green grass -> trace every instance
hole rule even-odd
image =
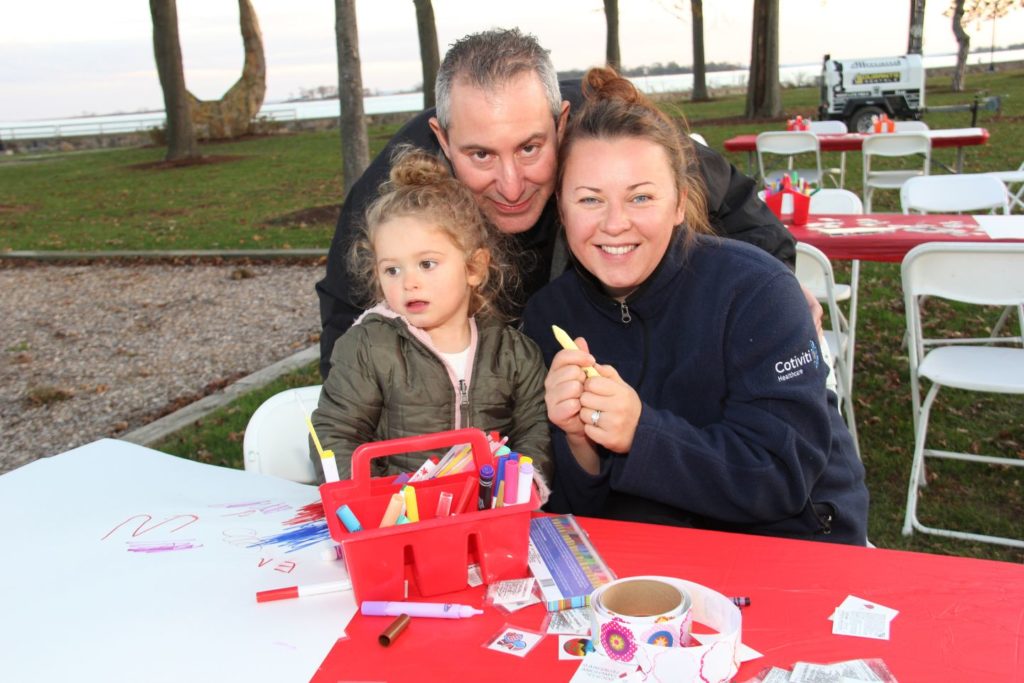
[[[333,233],[333,223],[267,226],[269,220],[297,210],[339,202],[341,191],[338,134],[334,131],[252,139],[203,147],[203,154],[239,156],[238,161],[165,170],[138,170],[132,166],[161,161],[163,148],[120,150],[0,160],[0,249],[93,249],[326,247]],[[1024,562],[1024,551],[918,534],[906,539],[900,534],[912,443],[906,354],[900,346],[904,324],[898,264],[862,263],[855,383],[860,438],[871,492],[870,537],[877,546],[1018,562]],[[943,462],[930,467],[929,485],[923,493],[920,515],[924,521],[1024,538],[1024,470]],[[1019,399],[984,398],[944,391],[934,411],[933,444],[1024,458],[1024,410]],[[990,144],[965,149],[965,171],[1012,169],[1020,164],[1024,144],[1024,71],[970,74],[971,93],[949,93],[948,78],[929,80],[928,104],[969,103],[975,90],[1004,96],[1003,114],[981,113],[978,124],[991,132]],[[264,399],[287,387],[319,383],[318,373],[313,365],[247,396],[155,445],[161,450],[206,462],[237,468],[242,466],[241,438],[249,416]],[[692,127],[718,149],[732,135],[782,127],[782,121],[753,123],[737,121],[745,106],[742,94],[705,103],[666,102],[667,109],[684,111]],[[783,91],[787,115],[813,116],[818,102],[815,88],[794,88]],[[930,301],[928,307],[959,325],[982,329],[997,317],[961,319],[961,313]],[[970,113],[926,115],[932,128],[969,126]],[[860,160],[857,154],[847,154],[847,188],[860,193]],[[877,211],[898,211],[897,192],[878,192],[874,203]],[[376,126],[371,131],[372,150],[377,151],[395,130]],[[952,166],[955,150],[937,150],[935,158]],[[848,278],[848,265],[836,262],[837,280]],[[746,168],[746,154],[728,154],[740,168]],[[832,166],[839,160],[826,155],[822,162]]]

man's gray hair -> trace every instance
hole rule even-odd
[[[453,43],[447,52],[437,74],[435,90],[436,104],[436,115],[441,128],[447,130],[450,124],[452,87],[457,80],[486,91],[492,91],[506,84],[521,74],[535,72],[544,88],[552,116],[558,117],[561,106],[561,97],[557,75],[548,51],[541,47],[533,35],[522,33],[518,28],[508,29],[495,29],[468,35]]]

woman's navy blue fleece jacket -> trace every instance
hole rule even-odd
[[[539,344],[548,365],[560,347],[550,331],[554,323],[574,337],[584,336],[597,363],[611,365],[640,395],[642,410],[630,453],[614,454],[601,448],[601,473],[592,476],[578,466],[560,429],[552,428],[556,470],[549,511],[863,545],[866,541],[868,498],[863,467],[855,453],[852,439],[837,409],[835,395],[824,387],[828,368],[822,360],[816,332],[798,282],[786,267],[760,250],[732,240],[701,236],[686,251],[676,242],[648,281],[622,303],[606,296],[597,281],[577,265],[530,298],[524,316],[524,331]]]

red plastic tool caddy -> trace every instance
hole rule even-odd
[[[363,444],[354,451],[352,459],[352,479],[320,485],[320,492],[331,537],[341,544],[356,601],[405,599],[405,581],[409,577],[409,592],[424,597],[461,590],[467,587],[467,564],[478,563],[484,582],[526,577],[530,513],[540,505],[536,487],[531,487],[531,502],[486,510],[477,510],[477,471],[492,459],[485,433],[476,429],[463,429]],[[392,477],[370,478],[370,461],[377,457],[436,449],[471,443],[474,470],[410,483],[415,489],[421,521],[377,529],[392,495],[403,488]],[[346,503],[364,528],[350,534],[335,513]],[[449,492],[453,495],[452,516],[433,517],[441,492]],[[457,508],[464,494],[470,496],[464,513]]]

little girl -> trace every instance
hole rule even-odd
[[[331,358],[331,367],[312,421],[324,449],[334,450],[341,479],[351,477],[351,454],[361,443],[470,427],[502,433],[513,449],[534,459],[539,471],[549,463],[550,442],[544,395],[545,366],[536,343],[504,323],[498,310],[501,293],[514,289],[516,277],[504,251],[505,239],[483,216],[470,191],[452,176],[442,161],[424,151],[408,147],[400,150],[379,198],[367,209],[365,230],[349,250],[350,271],[363,286],[367,301],[374,304],[336,343]],[[424,459],[403,455],[372,460],[374,477],[415,470]],[[320,459],[314,451],[311,457],[323,482]]]

